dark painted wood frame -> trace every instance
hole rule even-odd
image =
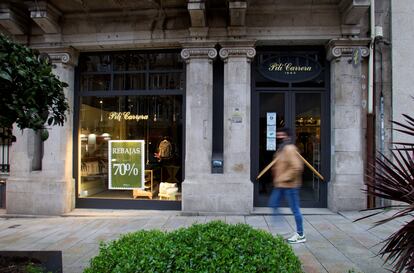
[[[259,200],[258,184],[256,180],[256,175],[260,172],[259,167],[259,122],[258,122],[260,106],[260,93],[285,93],[285,114],[288,124],[294,125],[295,101],[295,95],[298,93],[321,93],[321,99],[321,131],[321,143],[322,147],[321,152],[321,160],[322,168],[321,172],[325,179],[321,184],[320,191],[320,198],[319,202],[307,201],[301,201],[301,207],[316,207],[327,208],[327,184],[330,180],[331,164],[331,158],[330,154],[331,146],[331,125],[330,84],[330,63],[325,58],[324,71],[325,87],[313,87],[309,88],[303,87],[292,87],[291,83],[286,87],[256,87],[255,77],[255,73],[259,73],[256,69],[256,61],[252,64],[251,75],[251,139],[251,180],[254,185],[254,206],[268,206],[262,203],[264,202]],[[265,47],[257,50],[257,55],[263,53],[278,53],[298,55],[300,51],[304,53],[311,52],[321,52],[325,50],[320,47],[275,47],[271,48]],[[287,206],[287,202],[282,202],[281,206]]]
[[[79,129],[81,97],[93,96],[102,97],[153,95],[180,95],[183,97],[182,102],[182,113],[183,117],[182,136],[182,176],[185,177],[185,127],[186,113],[185,109],[186,101],[186,91],[185,87],[186,77],[186,68],[184,63],[182,70],[164,70],[166,71],[148,70],[144,71],[145,73],[154,72],[180,72],[184,73],[184,85],[183,90],[176,89],[164,90],[131,90],[121,91],[117,90],[101,91],[80,91],[80,71],[79,66],[75,67],[75,86],[74,107],[73,111],[74,115],[73,138],[73,177],[75,177],[75,208],[118,209],[133,209],[156,210],[181,210],[181,201],[163,200],[143,200],[121,199],[85,198],[78,197],[78,183],[79,175],[78,170],[79,164],[78,160],[79,150],[79,143],[78,141]],[[169,49],[167,50],[150,50],[134,51],[137,53],[175,53],[180,54],[179,49]],[[81,53],[81,56],[90,54],[99,55],[111,55],[119,53],[127,53],[127,51],[113,51],[109,52],[104,52],[100,53],[92,52]],[[113,82],[113,70],[109,73],[96,73],[99,74],[111,74],[111,82]]]

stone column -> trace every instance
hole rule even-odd
[[[7,202],[6,207],[9,214],[59,215],[68,212],[74,208],[74,181],[72,173],[73,165],[73,128],[74,74],[74,62],[77,57],[74,51],[70,50],[54,51],[48,53],[53,63],[53,72],[58,76],[60,80],[70,84],[64,91],[69,104],[70,110],[66,115],[67,119],[64,126],[54,126],[48,129],[49,133],[49,137],[43,144],[44,152],[41,165],[41,169],[33,170],[33,159],[36,152],[36,138],[33,130],[24,130],[23,133],[15,127],[14,132],[18,140],[13,144],[10,152],[11,158],[11,173],[10,177],[7,181]]]
[[[186,114],[185,118],[186,122],[185,129],[185,179],[182,185],[182,212],[209,211],[213,205],[209,193],[211,189],[210,179],[211,173],[212,133],[212,105],[213,83],[213,60],[217,55],[217,51],[213,47],[197,48],[186,48],[182,50],[181,55],[186,62]]]
[[[355,65],[352,64],[354,49],[360,48],[360,58],[367,57],[369,53],[367,40],[357,40],[340,39],[330,41],[328,48],[328,59],[331,63],[331,174],[331,180],[328,185],[328,208],[334,211],[349,210],[357,210],[366,208],[366,196],[361,190],[365,188],[364,181],[364,175],[366,112],[366,86],[364,86],[364,78],[367,74],[363,71],[363,67],[362,63]]]
[[[392,108],[391,119],[407,125],[406,118],[401,115],[406,114],[412,117],[414,104],[413,93],[413,79],[414,65],[411,60],[414,56],[414,38],[412,34],[414,27],[414,20],[412,20],[412,16],[414,9],[414,2],[409,0],[402,0],[398,1],[390,1],[392,13],[391,31],[392,35],[392,58],[392,99]],[[392,133],[392,142],[412,143],[413,137],[395,130],[390,133]],[[391,148],[392,145],[387,145],[385,149]],[[398,129],[399,126],[392,126]]]
[[[251,59],[255,57],[256,52],[253,47],[236,47],[223,47],[219,53],[224,62],[224,172],[227,196],[229,211],[238,211],[244,213],[250,213],[253,208],[253,185],[250,179],[250,164],[251,108]]]

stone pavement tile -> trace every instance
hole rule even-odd
[[[126,230],[122,230],[122,223],[120,226],[116,225],[116,220],[106,220],[104,221],[108,224],[105,225],[101,228],[94,231],[94,232],[83,238],[82,242],[85,243],[93,243],[99,241],[105,241],[114,237],[114,234],[119,236],[124,233],[128,233],[127,232]]]
[[[82,262],[89,261],[90,257],[92,257],[98,254],[99,250],[99,245],[97,244],[83,244],[81,243],[68,249],[62,252],[62,256],[63,262],[66,265],[70,266],[81,260]]]
[[[96,254],[92,255],[94,256],[86,255],[85,256],[85,257],[70,265],[63,263],[63,273],[81,273],[83,272],[85,268],[89,267],[91,258],[95,256]]]
[[[0,240],[4,243],[14,243],[19,240],[26,236],[30,235],[35,234],[42,236],[42,232],[50,232],[50,225],[46,222],[39,222],[37,219],[30,223],[26,218],[27,221],[14,223],[4,230],[2,232],[0,236]]]
[[[65,237],[70,235],[71,234],[79,234],[82,229],[88,223],[90,223],[90,220],[86,222],[85,221],[84,219],[67,219],[67,221],[62,222],[62,224],[53,227],[52,229],[57,231],[38,241],[37,243],[47,243],[52,244],[56,243],[61,240]]]
[[[207,222],[216,221],[220,221],[225,222],[225,216],[206,216],[206,224]]]
[[[8,219],[0,218],[1,219],[0,226],[0,238],[2,238],[11,234],[15,232],[15,230],[20,230],[25,229],[27,225],[26,226],[27,221],[23,221],[23,219],[15,218]]]
[[[206,216],[191,216],[190,221],[192,226],[192,224],[204,224],[206,221]]]
[[[85,267],[84,265],[76,265],[74,266],[63,266],[63,272],[66,273],[79,273],[83,272],[83,271]]]
[[[340,230],[360,243],[368,249],[373,253],[376,254],[382,246],[382,239],[374,234],[368,231],[368,228],[359,224],[358,222],[355,223],[346,218],[339,215],[333,216],[325,216],[324,218],[331,222],[333,224]]]
[[[100,218],[99,221],[101,221],[101,225],[99,229],[100,232],[105,233],[110,233],[119,232],[125,229],[125,231],[131,228],[130,224],[134,222],[136,219],[126,218]],[[146,222],[150,219],[147,217],[145,218],[138,218],[143,222],[141,223],[146,224]],[[141,225],[138,227],[141,228]]]
[[[64,250],[68,249],[87,238],[91,235],[95,233],[102,227],[110,223],[106,222],[105,222],[100,219],[97,219],[97,220],[89,222],[88,223],[83,225],[80,229],[75,232],[70,233],[53,243],[48,247],[53,248],[57,248],[63,250]]]
[[[354,263],[342,253],[334,246],[317,230],[310,224],[307,219],[315,216],[310,215],[304,217],[304,230],[307,240],[305,245],[312,254],[321,264],[328,272],[348,272],[348,269],[354,268],[356,271],[360,270],[355,263]],[[286,217],[289,224],[294,228],[296,227],[295,221],[293,216]]]
[[[261,216],[246,216],[245,218],[246,224],[247,224],[255,228],[264,228],[268,229],[268,225],[264,217],[264,216],[259,215]]]
[[[307,221],[324,237],[342,253],[366,273],[373,272],[387,272],[380,265],[382,261],[372,252],[366,247],[343,232],[330,222],[326,220],[323,216],[315,216],[311,217],[307,217]]]
[[[148,222],[148,218],[138,218],[134,219],[128,219],[130,220],[126,223],[124,223],[116,229],[110,224],[107,226],[111,232],[127,233],[131,232],[135,232],[141,230],[146,223]]]
[[[148,230],[155,229],[162,230],[163,226],[165,225],[170,217],[171,216],[157,216],[153,217],[150,217],[149,219],[142,228],[144,230]]]
[[[270,215],[269,216],[265,216],[265,219],[269,227],[270,232],[274,235],[278,234],[285,238],[293,234],[295,232],[294,231],[291,226],[287,221],[284,215]]]
[[[384,216],[377,215],[372,217],[367,218],[354,222],[362,226],[366,227],[367,230],[371,233],[377,236],[383,240],[384,240],[400,228],[401,224],[395,221],[393,222],[388,223],[375,227],[374,228],[374,223],[379,220],[384,219]],[[372,212],[363,211],[361,212],[357,211],[359,212],[351,211],[353,212],[340,212],[340,214],[349,219],[354,220],[367,215],[372,214]]]
[[[168,231],[172,231],[178,229],[178,228],[187,227],[190,225],[191,225],[191,216],[175,216],[177,217],[173,217],[169,218],[163,227],[163,230]]]
[[[309,250],[306,246],[305,244],[294,244],[292,245],[291,246],[295,253],[299,258],[302,264],[302,268],[304,272],[309,273],[320,273],[327,272],[326,270],[321,264]]]
[[[81,242],[86,243],[98,243],[103,242],[107,243],[111,241],[119,239],[123,234],[117,233],[99,233],[98,236],[97,236],[93,238],[89,238]]]
[[[242,223],[240,224],[245,224],[246,222],[245,216],[237,215],[233,215],[235,216],[226,216],[225,219],[226,223],[231,224],[237,224]]]
[[[42,242],[46,239],[51,237],[62,228],[56,221],[53,222],[47,221],[41,224],[35,222],[33,225],[27,224],[28,227],[24,228],[17,232],[12,235],[0,239],[2,243],[6,243],[11,242],[8,240],[15,240],[11,243],[15,248],[22,247],[30,248],[30,247]]]

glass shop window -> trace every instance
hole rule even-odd
[[[183,146],[182,139],[182,95],[168,95],[164,96],[128,96],[103,98],[97,97],[81,97],[80,128],[80,173],[78,196],[86,198],[90,197],[97,198],[162,200],[181,200],[182,164],[182,152]],[[113,158],[110,162],[111,152],[113,157],[114,149],[110,150],[110,143],[120,145],[116,151],[125,151],[128,147],[130,140],[141,141],[140,154],[143,158],[142,171],[135,160],[117,163]],[[111,185],[110,176],[114,179],[114,171],[118,167],[116,176],[121,186]],[[122,187],[123,180],[130,181],[131,187]],[[144,181],[138,183],[140,172],[144,172]]]

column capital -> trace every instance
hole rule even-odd
[[[369,46],[372,39],[367,39],[334,39],[329,42],[326,47],[327,49],[327,59],[330,61],[337,58],[344,57],[351,57],[354,49],[359,48],[361,51],[361,57],[369,57]]]
[[[52,63],[55,64],[61,63],[62,64],[74,66],[77,65],[78,59],[78,53],[75,49],[71,48],[60,48],[52,49],[38,48],[39,52],[42,54],[46,53],[48,58],[49,58]]]
[[[186,48],[181,51],[181,57],[187,62],[191,59],[213,59],[217,57],[217,50],[214,48],[208,48],[196,47],[194,48]]]
[[[225,61],[230,57],[245,57],[249,60],[251,60],[256,55],[256,51],[254,47],[225,47],[221,49],[220,48],[219,56]]]

